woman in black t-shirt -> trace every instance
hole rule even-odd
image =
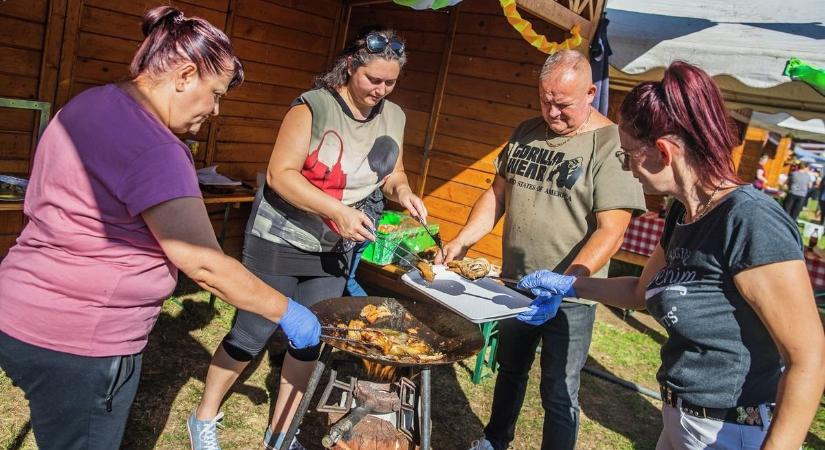
[[[529,275],[520,281],[520,287],[566,296],[579,296],[623,308],[646,308],[667,330],[668,338],[661,350],[662,365],[657,375],[663,398],[663,428],[656,450],[720,448],[796,449],[802,445],[825,386],[825,336],[817,313],[797,226],[772,199],[736,178],[730,150],[737,145],[719,90],[705,71],[680,61],[669,66],[661,82],[644,82],[628,94],[621,107],[620,135],[623,149],[616,155],[642,184],[647,194],[671,195],[677,200],[669,211],[661,242],[647,263],[641,276],[608,279],[576,278],[542,270]]]

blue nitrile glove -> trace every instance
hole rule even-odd
[[[516,317],[519,321],[535,326],[541,325],[554,317],[557,313],[562,300],[562,295],[552,294],[545,291],[538,295],[531,304],[528,310],[518,314]]]
[[[316,316],[307,308],[288,297],[288,303],[286,311],[278,323],[289,340],[291,346],[296,349],[301,349],[314,346],[319,344],[321,331],[320,324]]]
[[[521,278],[517,286],[518,288],[531,291],[534,295],[538,295],[543,291],[555,295],[560,295],[563,297],[578,297],[573,285],[577,277],[559,274],[548,270],[539,270]]]

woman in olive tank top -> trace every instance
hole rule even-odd
[[[365,199],[377,189],[421,219],[426,219],[427,211],[421,199],[413,194],[404,171],[402,156],[405,116],[400,107],[384,98],[393,91],[406,58],[404,43],[390,30],[373,30],[363,34],[340,54],[330,70],[317,78],[315,88],[300,95],[283,119],[267,170],[267,183],[259,191],[246,229],[243,262],[254,273],[281,292],[307,307],[319,301],[343,295],[354,247],[367,240],[374,240],[375,223],[363,210]],[[236,322],[214,355],[207,377],[203,399],[189,420],[192,449],[217,448],[217,423],[222,400],[245,367],[263,348],[279,324],[239,311]],[[319,353],[320,346],[300,350],[289,347],[281,372],[281,380],[271,425],[264,435],[265,448],[280,448]],[[295,439],[282,448],[302,449]]]

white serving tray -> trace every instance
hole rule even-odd
[[[509,318],[527,310],[532,299],[505,286],[501,285],[490,279],[484,278],[473,281],[468,280],[449,270],[444,265],[435,265],[433,269],[435,276],[434,281],[430,283],[423,279],[418,270],[412,270],[401,277],[401,281],[440,303],[473,323],[480,323]]]

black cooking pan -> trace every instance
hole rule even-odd
[[[362,309],[369,304],[377,306],[384,305],[393,313],[392,317],[379,319],[375,324],[366,323],[368,328],[383,328],[404,332],[414,327],[418,331],[415,336],[430,345],[434,351],[444,353],[444,358],[431,361],[421,361],[413,357],[403,357],[397,358],[384,356],[378,349],[366,346],[358,346],[334,339],[323,338],[326,343],[342,350],[381,364],[399,366],[424,366],[448,364],[474,356],[483,347],[483,337],[477,325],[468,321],[449,310],[434,303],[383,297],[344,297],[328,299],[317,303],[310,308],[317,316],[323,326],[336,326],[342,323],[347,325],[351,319],[364,320],[360,315]],[[337,333],[326,330],[324,334],[339,335],[346,338],[346,333]]]

